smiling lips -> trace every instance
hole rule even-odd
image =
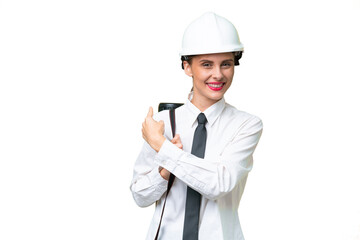
[[[218,91],[222,90],[223,86],[224,88],[225,83],[219,82],[210,82],[212,83],[207,83],[207,85],[210,89],[214,91]]]

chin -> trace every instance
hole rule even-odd
[[[217,94],[214,96],[215,95],[209,96],[209,100],[210,99],[213,101],[218,101],[222,99],[224,95],[225,94],[218,95],[220,94]]]
[[[225,92],[214,92],[210,93],[210,98],[219,100],[224,97]]]

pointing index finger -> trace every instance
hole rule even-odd
[[[149,109],[149,113],[148,111],[147,117],[151,117],[152,119],[153,115],[153,110],[151,106]]]

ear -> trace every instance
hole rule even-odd
[[[190,77],[192,77],[193,76],[191,66],[187,61],[183,61],[184,68],[185,74],[189,76]]]

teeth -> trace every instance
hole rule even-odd
[[[223,86],[222,82],[221,84],[207,84],[210,86],[215,88],[219,88]]]

